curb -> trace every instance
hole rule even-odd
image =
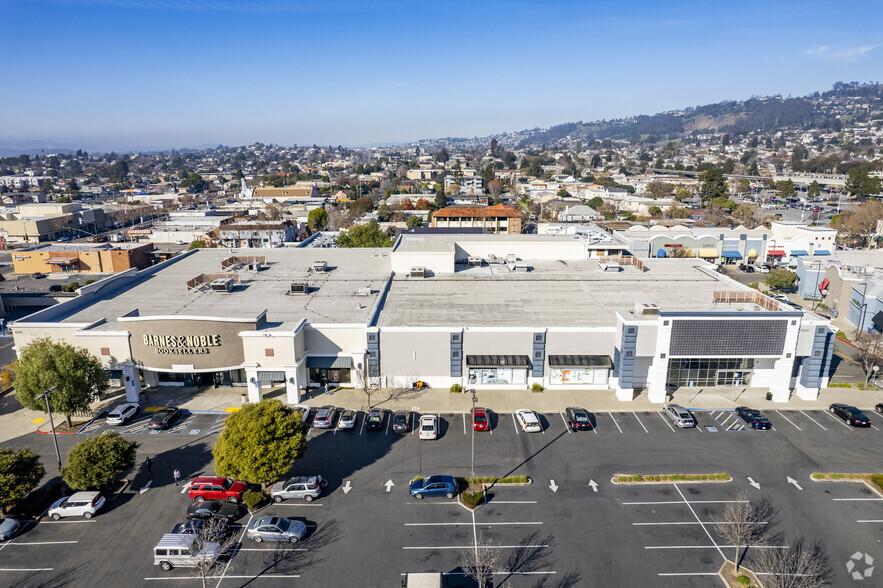
[[[648,480],[624,482],[615,480],[617,476],[630,475],[628,474],[615,474],[611,479],[611,483],[615,485],[621,485],[625,486],[634,485],[649,485],[672,484],[677,484],[681,483],[685,484],[708,483],[731,483],[734,479],[731,475],[727,474],[730,478],[725,480],[711,479],[707,479],[703,480],[699,479],[693,480],[672,480],[662,481]],[[663,474],[650,474],[653,475],[665,475]]]
[[[759,588],[763,588],[766,586],[757,578],[757,574],[752,570],[742,565],[740,567],[740,571],[747,571],[753,578],[753,583]],[[725,559],[724,563],[720,567],[717,574],[726,587],[730,585],[724,577],[723,573],[727,566],[733,563],[729,559]]]
[[[811,474],[809,479],[813,482],[820,483],[830,482],[839,483],[847,482],[852,483],[859,483],[867,487],[872,492],[882,498],[883,498],[883,494],[879,491],[867,480],[859,478],[855,478],[849,479],[850,478],[836,479],[821,479],[813,478]]]

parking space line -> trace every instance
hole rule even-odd
[[[235,555],[235,550],[228,558],[228,560],[223,572],[219,577],[219,580],[215,587],[218,588],[223,580],[232,562]],[[250,514],[248,521],[245,524],[239,537],[237,545],[239,547],[241,547],[246,532],[248,527],[252,520],[254,515]]]
[[[537,501],[506,501],[496,500],[492,500],[487,503],[490,504],[537,504]]]
[[[411,416],[411,430],[410,434],[413,435],[416,429],[416,413],[412,411]]]
[[[568,433],[572,433],[572,431],[565,418],[563,414],[559,412],[559,416],[560,416],[563,422]]]
[[[47,545],[64,544],[76,544],[79,542],[76,540],[69,540],[67,541],[55,541],[33,542],[25,542],[15,541],[6,543],[6,545],[15,546]]]
[[[607,413],[613,421],[620,433],[623,434],[623,433],[616,420],[613,416],[613,413]]]
[[[823,411],[824,413],[839,423],[847,428],[847,429],[852,430],[852,428],[848,424],[838,417],[837,417],[829,412],[825,411]]]
[[[713,545],[683,545],[681,546],[645,546],[644,548],[648,550],[677,549],[714,549],[718,548],[723,549],[735,549],[736,545],[721,545],[717,546]],[[789,546],[751,545],[751,549],[789,549]]]
[[[875,520],[858,520],[855,522],[860,523],[883,523],[883,519],[879,519]]]
[[[664,421],[668,426],[672,432],[676,432],[672,426],[667,417],[666,417],[661,413],[657,413]]]
[[[74,520],[66,521],[58,520],[60,521],[48,520],[43,521],[39,521],[39,524],[79,524],[96,523],[99,521],[91,520]]]
[[[645,433],[649,433],[649,432],[646,428],[643,423],[640,419],[635,412],[632,412],[633,416],[637,419],[642,428],[644,429]]]
[[[720,422],[721,427],[725,427],[727,422],[733,417],[733,413],[730,413],[724,421]]]
[[[209,575],[204,577],[207,579],[219,579],[219,583],[224,579],[243,579],[254,580],[260,578],[264,579],[265,578],[300,578],[300,575],[270,574],[261,574],[259,575]],[[164,576],[160,577],[145,577],[144,581],[160,581],[183,580],[188,580],[193,581],[197,579],[192,576],[181,576],[177,577],[171,576]]]
[[[819,423],[814,419],[808,415],[802,410],[798,410],[798,412],[799,412],[808,418],[817,425],[824,430],[827,431],[827,428],[826,428]]]
[[[743,522],[735,521],[708,521],[704,522],[698,521],[679,521],[675,522],[634,522],[632,526],[655,526],[678,525],[702,525],[709,524],[714,525],[718,524],[722,525],[743,524]],[[753,524],[766,525],[769,523],[765,521],[755,523]]]
[[[781,411],[776,410],[777,415],[778,414],[787,421],[793,426],[799,430],[803,430],[787,417],[780,412]]]
[[[718,572],[699,572],[697,573],[658,573],[657,576],[718,576]]]
[[[678,493],[687,505],[693,515],[697,521],[701,521],[693,508],[689,503],[677,484],[672,484]],[[701,526],[703,530],[714,545],[717,549],[722,558],[726,561],[726,557],[723,552],[717,544],[712,536],[703,523]]]
[[[386,431],[385,435],[389,435],[389,430],[392,419],[391,415],[387,420]],[[387,415],[384,415],[384,419],[386,416]]]
[[[28,572],[49,571],[53,571],[55,568],[0,568],[0,572]]]
[[[238,551],[246,551],[257,552],[261,551],[268,552],[273,552],[278,549],[282,551],[301,552],[305,552],[309,550],[306,548],[286,548],[282,547],[278,548],[244,548],[240,547],[235,549]]]
[[[307,507],[321,507],[324,505],[321,503],[316,503],[294,502],[288,502],[285,501],[273,504],[274,507],[288,506]]]
[[[183,435],[184,431],[190,426],[197,416],[196,414],[192,414],[189,418],[167,430],[166,433],[167,434]]]
[[[404,523],[404,526],[452,526],[471,525],[471,523],[453,522],[438,522],[436,523]],[[542,525],[542,522],[487,522],[483,523],[475,523],[479,526],[515,525]]]
[[[518,427],[519,429],[518,424],[514,413],[512,413],[512,417],[514,426],[515,426],[516,434],[519,434]]]
[[[465,413],[462,414],[463,422],[463,429],[464,435],[467,434],[466,426],[466,422]]]
[[[648,502],[623,502],[622,505],[661,505],[665,504],[680,505],[684,504],[684,501],[652,501]],[[737,503],[745,503],[750,502],[747,500],[705,500],[701,501],[686,501],[690,504],[714,504]]]
[[[455,550],[478,549],[535,549],[548,548],[550,545],[477,545],[466,545],[464,546],[404,546],[402,550],[425,550],[446,549]]]
[[[834,498],[831,500],[836,501],[883,501],[883,498]]]
[[[359,435],[362,435],[364,430],[365,422],[367,418],[367,412],[362,419],[362,422],[360,430]],[[358,419],[358,415],[357,413],[357,417]]]
[[[206,435],[219,434],[223,430],[225,421],[229,414],[222,414],[224,415],[219,415],[209,428]]]

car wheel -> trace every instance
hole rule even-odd
[[[93,515],[93,513],[86,511],[88,512],[84,512],[83,517],[87,519],[91,519]]]
[[[451,499],[455,496],[454,495],[452,492],[448,492],[445,494],[446,498]]]
[[[311,495],[306,495],[305,498],[306,502],[312,502],[313,500],[313,496]]]
[[[205,498],[202,496],[198,496],[194,499],[196,503],[200,503],[204,502]]]
[[[277,495],[273,497],[274,502],[279,503],[280,503],[284,500],[283,499],[280,495]]]
[[[54,520],[60,520],[61,517],[60,514],[56,513],[51,515]]]
[[[836,412],[834,408],[832,406],[830,409],[831,413],[835,413]]]
[[[847,418],[846,423],[850,425],[855,426],[855,420],[853,419],[848,419]]]
[[[298,538],[293,536],[289,538],[289,542],[293,544],[298,542]]]
[[[161,568],[165,571],[170,571],[173,567],[171,563],[167,561],[162,561],[160,564]]]
[[[239,499],[235,496],[230,496],[232,497],[228,497],[227,501],[234,504],[238,503]]]
[[[255,536],[254,539],[255,542],[257,543],[261,543],[263,540],[263,538],[259,536]]]
[[[422,500],[423,498],[423,494],[421,493],[417,493],[413,496],[418,500]]]

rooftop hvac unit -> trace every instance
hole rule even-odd
[[[410,270],[409,277],[416,278],[425,278],[425,267],[421,266],[413,266]]]
[[[468,259],[468,263],[470,266],[481,267],[482,265],[482,258],[477,256],[469,256]]]
[[[222,279],[217,279],[211,282],[210,286],[213,291],[224,292],[230,292],[233,290],[234,280],[231,278],[220,278]]]
[[[359,296],[370,296],[372,292],[371,287],[369,286],[363,286],[358,288],[356,295]]]
[[[601,271],[606,272],[619,272],[623,269],[619,263],[615,262],[601,262],[600,265]]]
[[[315,272],[327,272],[328,270],[327,261],[314,261],[312,265],[312,270]]]
[[[296,282],[291,282],[290,287],[289,293],[294,294],[307,294],[310,290],[308,282],[304,281],[300,281]]]
[[[265,268],[261,262],[254,262],[248,264],[248,270],[251,271],[256,271],[254,272],[260,271]]]
[[[506,262],[509,263],[515,263],[517,260],[517,256],[514,254],[507,254],[506,257]]]
[[[655,303],[649,302],[635,302],[635,315],[659,315],[659,307]]]
[[[515,272],[528,272],[530,269],[527,263],[523,261],[519,261],[508,264],[510,271]]]

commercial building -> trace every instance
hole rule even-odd
[[[271,199],[279,202],[291,200],[302,200],[315,199],[321,197],[315,185],[310,186],[265,187],[253,188],[252,197],[258,199]]]
[[[87,208],[78,203],[41,203],[37,204],[24,204],[6,211],[0,214],[0,237],[7,243],[35,243],[56,240],[64,236],[76,234],[78,230],[94,233],[103,228],[107,219],[104,211],[101,207]]]
[[[442,208],[433,214],[432,221],[432,227],[480,228],[485,229],[490,233],[497,233],[520,234],[522,229],[523,214],[508,205],[499,204],[492,206],[471,206],[465,205]]]
[[[218,246],[222,247],[245,248],[258,248],[279,247],[288,242],[295,242],[298,230],[297,224],[287,220],[272,221],[246,220],[220,224],[217,230],[218,236]]]
[[[713,265],[697,259],[640,260],[630,256],[597,256],[602,245],[577,236],[405,234],[389,249],[268,249],[255,256],[210,249],[190,252],[145,270],[132,270],[80,288],[77,297],[12,323],[17,350],[35,338],[48,335],[87,348],[125,383],[128,398],[137,399],[142,385],[241,385],[256,402],[268,385],[285,387],[288,402],[298,402],[303,387],[324,385],[408,387],[416,380],[425,380],[442,395],[452,383],[479,388],[526,388],[537,382],[552,394],[559,389],[584,389],[589,407],[594,396],[612,394],[626,402],[645,390],[650,400],[662,403],[677,388],[750,387],[767,389],[775,401],[786,402],[792,394],[813,399],[827,382],[834,338],[827,319],[781,304],[714,271]]]
[[[144,269],[152,263],[149,253],[153,248],[152,243],[140,244],[112,244],[108,243],[94,244],[70,243],[72,244],[53,243],[25,249],[17,249],[12,253],[14,272],[18,274],[46,273],[114,273],[126,271],[133,268]]]

